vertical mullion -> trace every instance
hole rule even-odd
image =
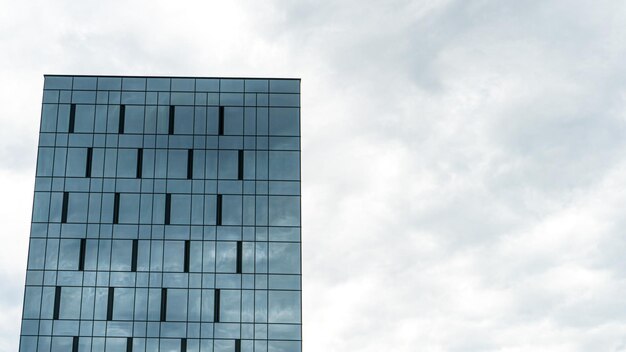
[[[107,313],[107,321],[109,321],[113,320],[113,314],[114,294],[114,287],[110,287],[108,288]]]
[[[119,215],[120,197],[120,193],[115,193],[114,196],[114,200],[113,219],[113,224],[118,224],[119,222]]]
[[[221,226],[222,224],[222,195],[220,194],[217,195],[216,214],[216,225]]]
[[[167,311],[167,290],[166,288],[162,288],[161,297],[161,301],[160,320],[162,322],[166,321]]]
[[[180,351],[183,352],[187,352],[187,338],[182,338],[181,340],[181,344]]]
[[[79,271],[83,271],[84,269],[85,262],[86,248],[86,239],[81,239],[80,242],[79,262],[78,269]]]
[[[124,134],[125,122],[125,105],[120,105],[119,112],[119,118],[118,133],[120,134]]]
[[[194,152],[193,154],[193,149],[189,149],[188,151],[187,164],[187,179],[192,179],[193,177],[193,158]]]
[[[69,192],[65,192],[63,193],[62,206],[61,223],[67,223],[68,210],[69,196]]]
[[[235,342],[235,352],[241,352],[241,339],[236,339]]]
[[[137,167],[136,178],[142,178],[142,174],[143,156],[143,148],[139,148],[137,151]]]
[[[215,289],[214,292],[214,322],[219,322],[220,320],[220,289]]]
[[[60,303],[62,291],[61,286],[56,286],[55,289],[54,303],[53,312],[53,317],[54,321],[59,319],[60,307]]]
[[[68,133],[74,133],[75,125],[75,118],[76,104],[71,104],[70,108],[70,112],[68,129]]]
[[[131,266],[131,270],[132,272],[136,272],[137,271],[138,251],[138,240],[136,239],[135,238],[132,242],[132,251]]]
[[[239,150],[238,153],[238,180],[243,180],[244,170],[244,154],[243,150]]]
[[[132,352],[133,348],[133,338],[131,337],[127,337],[126,346],[126,352]]]
[[[165,225],[169,225],[170,224],[171,206],[171,194],[169,193],[166,194],[165,205],[165,216],[164,221]]]
[[[175,112],[175,107],[174,105],[170,105],[169,112],[169,119],[168,134],[173,136],[174,132]]]
[[[190,260],[190,240],[186,240],[185,242],[184,253],[184,272],[187,273],[189,272]]]
[[[237,274],[241,274],[242,272],[242,241],[237,241],[237,251],[236,272]]]
[[[224,106],[220,106],[219,109],[219,118],[218,131],[219,135],[224,135],[224,123],[225,119],[224,114]]]
[[[86,178],[90,178],[91,176],[92,162],[93,154],[93,148],[87,148],[86,165],[85,172],[85,176]]]

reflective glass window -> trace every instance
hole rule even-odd
[[[138,194],[120,193],[119,216],[119,223],[126,224],[134,224],[138,223],[139,219],[140,201],[140,195]]]
[[[94,131],[95,105],[89,105],[77,104],[75,112],[75,119],[74,132],[79,133],[90,133]]]
[[[299,197],[293,196],[269,196],[269,226],[300,226],[300,201]]]
[[[68,222],[81,222],[83,223],[87,221],[88,199],[88,193],[83,193],[73,192],[69,194],[68,213],[67,218]]]
[[[173,272],[183,272],[184,256],[184,241],[165,241],[164,251],[164,255],[163,270]]]
[[[172,194],[171,199],[170,224],[190,224],[191,208],[191,197],[188,195]]]
[[[80,252],[80,239],[60,239],[60,247],[58,267],[59,270],[77,270]]]
[[[66,176],[71,177],[85,177],[86,173],[86,166],[87,148],[68,148],[67,155],[67,163]]]
[[[167,178],[187,178],[187,168],[188,150],[169,150],[168,153],[167,170],[168,168]]]
[[[194,124],[193,118],[194,108],[191,106],[176,106],[175,115],[175,123],[174,130],[176,134],[193,134],[193,122]]]
[[[300,291],[269,291],[269,295],[268,318],[270,323],[300,323]]]
[[[78,319],[80,315],[80,304],[76,304],[81,301],[81,293],[82,289],[79,287],[63,287],[61,291],[62,293],[60,302],[59,319]]]
[[[269,179],[274,180],[300,180],[300,173],[299,152],[279,151],[269,151]]]
[[[299,108],[269,108],[269,135],[280,135],[295,136],[299,135]]]
[[[129,271],[131,266],[132,244],[132,240],[112,240],[111,259],[111,270],[118,271]]]
[[[135,178],[137,171],[137,149],[119,149],[117,153],[117,176],[120,177]]]
[[[230,107],[226,106],[228,107],[224,107],[224,135],[243,135],[243,108],[239,107]]]
[[[228,272],[232,273],[235,272],[236,268],[237,251],[236,242],[217,242],[217,247],[216,266],[217,272]]]
[[[134,288],[116,288],[114,291],[113,320],[132,320],[133,318],[134,296],[135,298]]]
[[[269,242],[269,273],[298,274],[300,271],[300,244],[296,243]]]
[[[220,150],[219,153],[219,172],[218,177],[221,179],[238,179],[238,150]]]
[[[220,299],[220,322],[240,322],[240,317],[241,292],[238,290],[221,290]]]
[[[222,225],[241,225],[242,221],[242,196],[226,195],[222,195]]]
[[[167,294],[167,315],[166,319],[169,321],[186,321],[187,317],[187,294],[188,294],[186,289],[168,289]]]
[[[124,133],[143,133],[144,111],[144,106],[130,105],[125,106],[125,118]]]

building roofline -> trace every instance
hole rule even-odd
[[[297,80],[301,81],[301,78],[279,77],[227,77],[205,76],[173,76],[151,75],[90,75],[62,74],[43,74],[44,77],[100,77],[123,78],[171,78],[194,79],[260,79],[283,80]]]

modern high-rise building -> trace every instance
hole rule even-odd
[[[157,351],[248,352],[301,352],[300,112],[300,79],[273,79],[87,76],[45,75],[34,198],[20,346],[20,352],[153,352]]]

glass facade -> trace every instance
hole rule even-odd
[[[267,79],[45,76],[33,210],[20,345],[21,352],[130,352],[177,351],[228,352],[301,351],[300,140],[300,79]]]

